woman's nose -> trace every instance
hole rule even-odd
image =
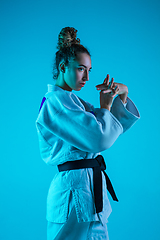
[[[83,80],[84,78],[86,82],[87,81],[89,80],[89,71],[85,70],[84,73]]]

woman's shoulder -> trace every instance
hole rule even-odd
[[[55,85],[48,84],[48,92],[45,94],[45,98],[50,102],[53,104],[59,103],[60,104],[65,105],[63,106],[68,107],[75,108],[77,106],[83,108],[84,110],[83,102],[86,102],[81,100],[72,92],[71,92],[64,90],[61,88]]]

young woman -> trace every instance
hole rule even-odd
[[[48,240],[63,240],[108,239],[107,224],[107,219],[111,212],[111,207],[107,195],[107,188],[114,200],[118,201],[109,179],[105,172],[105,163],[103,157],[99,154],[113,145],[118,137],[133,125],[139,117],[139,113],[133,102],[127,97],[128,93],[128,87],[119,83],[115,83],[113,78],[109,81],[109,74],[102,84],[97,85],[97,90],[100,90],[100,108],[95,108],[90,104],[75,95],[71,90],[80,91],[89,79],[89,74],[91,70],[91,56],[88,50],[82,45],[76,35],[77,31],[73,28],[67,27],[62,29],[59,35],[58,46],[58,50],[56,54],[56,66],[57,72],[55,85],[48,85],[48,91],[42,101],[38,117],[36,122],[42,159],[49,165],[58,165],[58,172],[54,178],[50,186],[47,201],[47,218],[48,222],[47,237]]]

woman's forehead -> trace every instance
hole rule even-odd
[[[87,67],[91,67],[91,60],[90,56],[86,53],[79,53],[79,55],[78,53],[75,61],[80,65],[85,65]]]

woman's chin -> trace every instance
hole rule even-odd
[[[76,91],[80,91],[82,88],[83,87],[78,87],[80,86],[76,87],[76,88],[72,90]]]

